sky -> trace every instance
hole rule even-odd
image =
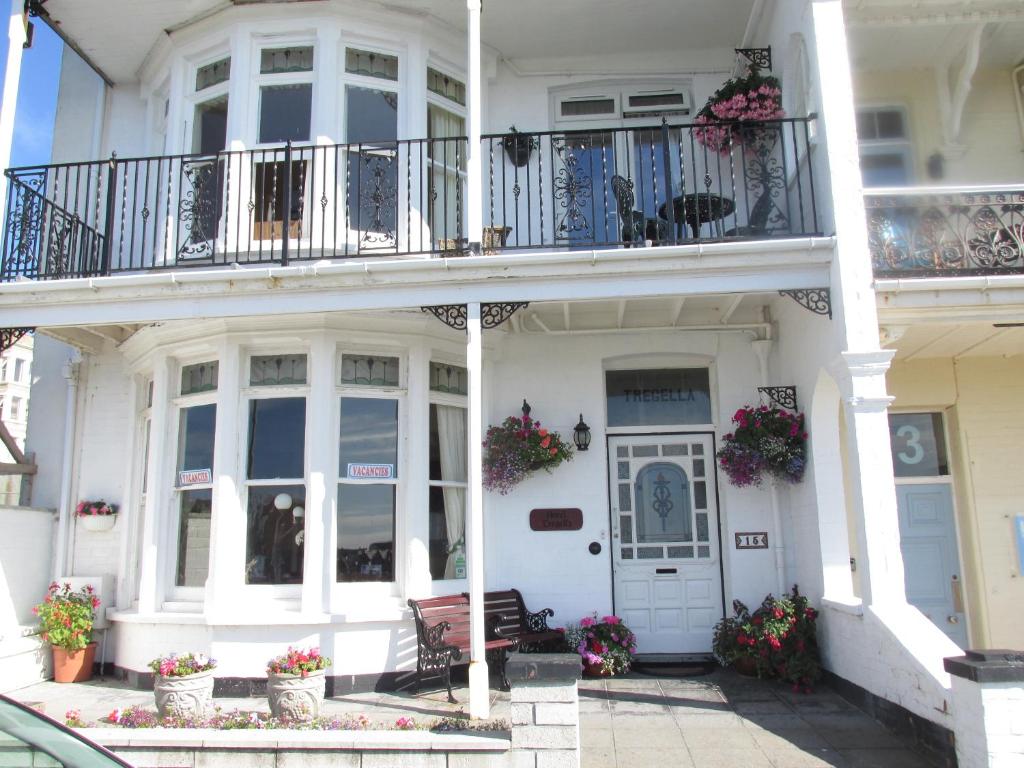
[[[35,32],[32,49],[24,49],[11,159],[11,167],[46,164],[50,162],[52,137],[63,43],[42,21],[34,19]],[[5,27],[0,37],[0,73],[6,67],[8,43]],[[5,100],[9,95],[3,94]]]

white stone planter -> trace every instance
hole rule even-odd
[[[155,676],[154,691],[157,709],[160,717],[203,717],[212,698],[214,684],[213,669],[181,677],[171,677]]]
[[[273,716],[293,720],[310,720],[320,715],[325,694],[326,679],[324,670],[310,673],[306,676],[288,674],[268,673],[267,691],[270,710]]]
[[[105,532],[111,530],[116,523],[117,514],[110,515],[87,515],[79,516],[78,519],[83,527],[90,532]]]

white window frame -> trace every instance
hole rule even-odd
[[[170,487],[167,491],[166,504],[166,536],[164,576],[167,586],[166,601],[203,602],[206,586],[186,587],[177,585],[177,573],[179,548],[181,495],[184,490],[212,490],[217,467],[211,466],[211,482],[181,487],[177,483],[181,433],[180,429],[181,415],[185,408],[207,405],[217,406],[220,381],[215,389],[185,395],[181,394],[181,377],[183,369],[191,365],[217,361],[216,356],[206,355],[175,360],[173,384],[176,394],[170,401],[168,426],[173,435],[170,444],[174,447],[168,453]],[[211,549],[208,553],[207,573],[212,575],[214,554]],[[213,518],[216,513],[211,503],[211,532],[213,528]],[[143,393],[143,404],[149,396],[144,388]],[[214,422],[214,440],[219,439]]]
[[[243,546],[242,573],[238,575],[242,590],[255,601],[263,601],[267,604],[273,600],[287,601],[288,606],[298,607],[302,592],[303,584],[246,584],[244,571],[249,519],[248,498],[250,487],[291,486],[302,485],[308,498],[310,484],[309,469],[311,388],[310,384],[311,366],[311,351],[307,345],[297,345],[290,349],[274,347],[243,349],[241,354],[243,383],[240,389],[240,417],[248,424],[250,408],[250,403],[256,400],[303,397],[306,404],[303,453],[303,477],[297,478],[249,479],[247,471],[248,448],[250,438],[249,429],[239,430],[237,486],[240,490],[239,503],[245,528]],[[289,355],[304,354],[307,360],[306,383],[301,385],[282,385],[254,386],[250,384],[252,358],[274,354]],[[309,575],[304,563],[303,572],[303,583]]]
[[[270,38],[258,37],[253,40],[252,53],[250,101],[252,105],[251,136],[250,147],[254,149],[266,149],[283,148],[285,142],[259,142],[262,88],[267,86],[284,85],[311,85],[311,98],[309,139],[299,142],[293,142],[293,146],[307,146],[315,143],[314,127],[316,123],[317,104],[319,91],[320,48],[316,36],[305,34]],[[279,73],[260,73],[261,54],[263,50],[300,47],[313,47],[313,70]]]
[[[327,533],[330,562],[325,564],[325,571],[330,584],[329,604],[331,612],[338,613],[357,607],[370,606],[382,599],[392,599],[402,595],[405,581],[405,555],[407,548],[405,513],[405,502],[408,468],[406,445],[407,438],[408,356],[406,349],[381,347],[365,348],[338,346],[335,352],[333,380],[334,386],[333,418],[334,466],[332,494],[329,508],[333,511]],[[395,486],[395,506],[393,568],[393,582],[337,582],[338,515],[337,498],[340,484],[363,485],[387,484]],[[358,480],[341,477],[340,462],[341,399],[345,397],[392,400],[397,400],[397,440],[396,477],[389,480],[374,479]],[[342,359],[344,355],[397,357],[399,361],[399,387],[341,384]]]
[[[147,506],[149,463],[153,455],[154,446],[152,430],[152,410],[153,378],[151,374],[141,378],[136,387],[137,406],[136,411],[136,444],[138,451],[133,463],[131,487],[136,501],[134,513],[128,518],[128,529],[126,533],[127,546],[125,562],[125,582],[130,592],[128,603],[135,609],[138,605],[140,580],[139,567],[141,563],[143,520]]]
[[[184,125],[184,134],[182,138],[182,154],[194,154],[195,140],[195,126],[196,108],[201,104],[222,97],[228,97],[228,120],[230,125],[232,102],[230,94],[231,75],[227,81],[196,91],[196,77],[199,69],[226,58],[233,61],[233,53],[229,45],[224,44],[212,52],[188,62],[186,87]],[[161,123],[165,132],[167,128],[167,116],[162,116],[165,94],[158,92],[156,96],[156,106],[155,125],[158,133]],[[230,141],[230,135],[226,134],[226,143]],[[221,150],[227,150],[226,146]],[[170,106],[168,101],[168,111]]]
[[[864,139],[858,136],[858,156],[897,155],[903,159],[906,176],[905,184],[897,186],[912,186],[916,179],[914,160],[912,136],[909,111],[904,105],[896,104],[869,103],[855,105],[855,118],[859,118],[863,113],[897,112],[901,115],[904,132],[903,138],[897,139]],[[885,187],[870,187],[865,184],[866,189]]]
[[[429,187],[430,176],[436,168],[442,169],[446,180],[451,173],[455,174],[462,189],[463,202],[467,200],[467,155],[461,157],[462,167],[448,164],[442,155],[442,159],[430,158],[424,152],[425,170],[428,175],[427,183]],[[464,126],[468,126],[468,111],[465,105],[461,105],[425,88],[427,109],[426,113],[427,125],[424,136],[429,132],[429,111],[431,106],[441,109],[463,120]],[[451,68],[428,59],[424,69],[424,75],[429,67],[465,85],[465,77],[454,75]],[[433,203],[429,203],[424,215],[427,222],[432,225],[431,236],[434,241],[438,234],[443,234],[444,228],[432,221],[434,207]],[[401,58],[398,65],[401,67]]]
[[[438,405],[461,408],[466,414],[468,435],[468,412],[469,408],[468,395],[461,395],[430,390],[428,382],[428,413],[430,406]],[[430,574],[434,592],[438,594],[447,594],[468,590],[468,570],[467,577],[460,579],[436,579]],[[443,488],[448,487],[463,488],[466,494],[466,507],[464,511],[464,516],[468,512],[469,492],[468,473],[466,482],[438,480],[431,479],[428,468],[428,508],[427,513],[429,517],[429,489],[435,487]],[[425,449],[429,458],[429,433]],[[430,363],[447,362],[431,358]],[[428,534],[427,547],[429,560],[429,551],[430,543]],[[465,369],[465,363],[453,364]],[[464,529],[467,521],[464,517]],[[466,547],[464,542],[464,552]]]

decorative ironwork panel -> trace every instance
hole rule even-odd
[[[796,411],[798,407],[797,404],[797,394],[795,386],[770,386],[768,387],[758,387],[759,394],[768,399],[769,403],[784,408]]]
[[[770,71],[772,68],[772,59],[771,46],[763,48],[740,48],[734,49],[737,55],[746,59],[752,69],[765,70]]]
[[[743,176],[746,190],[754,201],[750,208],[746,225],[737,229],[737,234],[748,236],[766,236],[774,233],[787,232],[790,228],[789,218],[779,205],[780,196],[784,197],[786,193],[786,169],[782,159],[783,128],[781,124],[770,123],[755,127],[741,126],[734,134],[742,149]]]
[[[19,328],[0,328],[0,352],[6,351],[12,347],[23,337],[27,334],[32,332],[36,329],[29,327],[23,327]]]
[[[831,319],[832,315],[830,288],[813,288],[806,289],[780,290],[778,294],[789,297],[806,309],[816,314],[826,316]]]
[[[442,322],[455,330],[467,330],[467,310],[466,305],[458,304],[460,305],[447,305],[427,306],[421,307],[421,311],[430,313]]]
[[[959,193],[916,195],[867,195],[864,200],[867,211],[869,245],[875,275],[894,275],[991,274],[1024,272],[1024,190],[978,193]]]
[[[360,241],[360,248],[383,248],[394,247],[397,242],[395,228],[398,201],[397,150],[376,150],[374,151],[362,151],[359,156],[361,164],[359,198],[361,217],[368,216],[369,221],[362,224],[364,228]]]
[[[481,324],[484,329],[492,329],[498,327],[511,317],[517,310],[527,307],[529,303],[523,302],[505,302],[501,303],[486,303],[481,305]]]
[[[503,302],[501,303],[485,303],[481,305],[481,324],[484,329],[492,329],[498,327],[506,321],[517,311],[528,306],[528,302]],[[467,330],[467,312],[466,305],[449,305],[427,306],[421,307],[422,311],[431,313],[439,320],[455,330]]]
[[[213,242],[216,232],[217,206],[217,162],[207,159],[200,161],[182,163],[182,174],[185,190],[179,202],[179,218],[187,235],[178,251],[179,258],[206,258],[213,255]]]
[[[554,197],[560,204],[562,211],[556,226],[555,240],[564,240],[577,235],[584,239],[593,239],[591,224],[584,213],[591,204],[593,182],[591,177],[580,164],[581,155],[588,158],[592,142],[587,137],[576,137],[569,139],[553,137],[551,143],[561,165],[553,180]]]
[[[45,199],[39,190],[45,179],[44,173],[20,176],[10,185],[11,195],[9,200],[5,235],[3,273],[6,278],[21,276],[36,277],[40,271],[37,253],[38,242],[42,232]]]

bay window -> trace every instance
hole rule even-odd
[[[428,66],[428,94],[427,159],[429,168],[428,185],[428,199],[432,200],[426,216],[434,239],[444,248],[451,240],[461,236],[461,222],[457,220],[458,213],[464,206],[460,204],[462,198],[466,164],[465,152],[459,138],[466,136],[465,101],[465,85],[460,81]]]
[[[177,547],[174,583],[177,588],[200,588],[204,586],[209,572],[212,501],[213,460],[215,443],[216,405],[213,401],[218,384],[218,362],[213,361],[182,366],[178,414],[178,431],[176,472],[174,478],[175,508],[177,512]]]
[[[467,414],[465,405],[468,377],[465,368],[435,362],[430,365],[429,450],[429,554],[431,577],[435,580],[466,578],[465,537],[466,496],[468,491],[467,464]]]
[[[301,584],[303,579],[305,501],[306,384],[307,359],[305,354],[253,356],[250,360],[248,411],[248,442],[245,456],[246,528],[245,584]]]
[[[399,474],[399,399],[392,389],[399,385],[399,361],[392,356],[342,355],[339,433],[339,458],[336,529],[337,537],[336,582],[395,582],[396,515]]]

